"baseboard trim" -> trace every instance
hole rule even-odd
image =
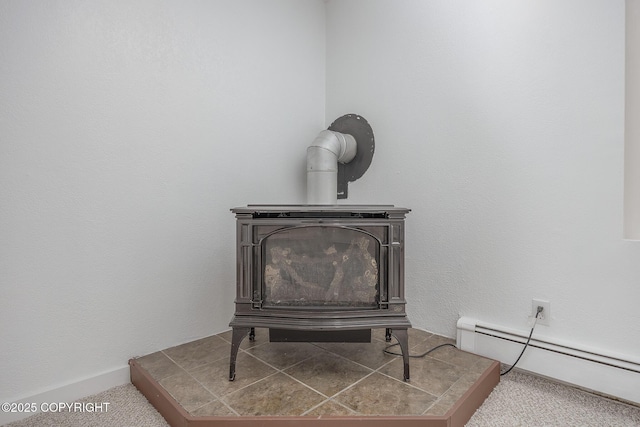
[[[640,405],[640,360],[627,356],[551,339],[538,337],[534,333],[527,350],[518,363],[518,368],[580,387]],[[528,337],[528,332],[518,331],[498,325],[493,325],[474,319],[462,317],[457,323],[457,344],[460,349],[497,360],[506,364],[514,363]]]
[[[43,404],[48,404],[62,402],[69,403],[91,395],[96,394],[114,387],[125,384],[130,383],[130,369],[128,365],[123,365],[125,366],[77,381],[36,394],[26,397],[12,400],[10,403],[35,404],[37,412],[0,412],[0,425],[2,425],[29,417],[39,412]]]

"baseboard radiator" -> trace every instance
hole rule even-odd
[[[636,404],[640,404],[640,358],[616,354],[596,349],[592,349],[574,344],[539,336],[534,332],[528,348],[518,363],[517,368]],[[457,345],[460,349],[497,360],[508,365],[513,364],[521,351],[530,331],[519,331],[464,317],[457,322]]]

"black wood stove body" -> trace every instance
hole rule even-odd
[[[371,328],[385,328],[388,342],[394,336],[400,345],[404,364],[403,378],[409,381],[409,354],[407,329],[411,327],[405,311],[404,280],[404,221],[409,209],[385,205],[250,205],[232,209],[236,216],[237,226],[237,280],[235,312],[230,324],[233,329],[229,379],[235,380],[236,360],[240,344],[247,335],[253,340],[255,327],[269,328],[270,341],[305,341],[309,342],[330,341],[370,341]]]

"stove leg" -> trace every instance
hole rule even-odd
[[[232,334],[232,339],[230,360],[229,381],[234,381],[235,379],[236,360],[240,345],[243,340],[250,332],[253,328],[244,327],[236,328],[234,326]]]
[[[409,355],[408,338],[408,334],[407,329],[393,329],[392,333],[397,340],[401,349],[402,353],[404,368],[404,372],[403,376],[404,380],[408,382],[410,378],[409,367]]]

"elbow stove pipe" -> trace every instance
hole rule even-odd
[[[343,163],[347,163],[354,159],[357,152],[357,144],[355,138],[351,135],[323,129],[307,149],[307,204],[325,204],[332,205],[337,204],[337,184],[338,162]]]

